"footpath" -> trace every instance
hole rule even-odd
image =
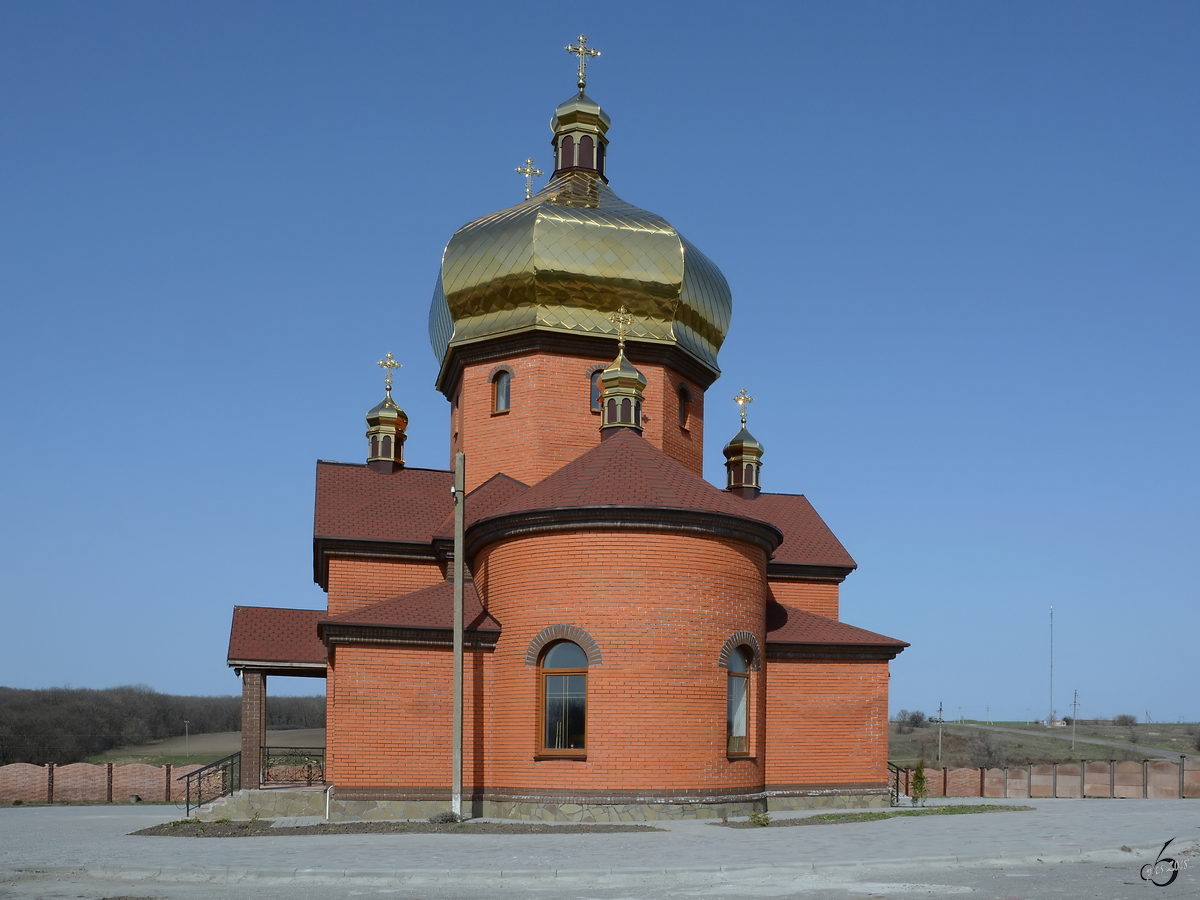
[[[664,822],[662,832],[601,834],[471,835],[453,834],[279,836],[213,839],[130,836],[130,832],[182,817],[182,812],[168,806],[22,807],[0,809],[0,879],[69,872],[95,877],[167,882],[229,883],[268,879],[277,883],[470,881],[505,879],[515,885],[523,879],[636,877],[718,871],[726,874],[799,871],[861,866],[927,865],[932,863],[1045,862],[1130,860],[1129,850],[1152,857],[1167,839],[1176,838],[1171,850],[1200,853],[1200,802],[1192,800],[1067,800],[1008,801],[1033,806],[1034,811],[952,816],[902,817],[880,821],[802,827],[730,829],[700,821]],[[814,814],[781,812],[776,819]]]

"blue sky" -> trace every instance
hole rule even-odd
[[[1065,714],[1077,687],[1083,715],[1200,719],[1195,670],[1200,483],[1196,473],[1200,257],[1200,7],[1193,3],[870,3],[688,4],[136,3],[0,3],[0,417],[0,556],[5,632],[0,684],[23,687],[141,683],[172,693],[234,693],[239,685],[223,663],[232,605],[321,606],[324,594],[310,581],[313,461],[363,459],[363,415],[382,392],[376,361],[388,350],[404,363],[395,390],[410,417],[409,464],[447,466],[447,402],[436,392],[425,318],[442,247],[459,225],[523,198],[517,166],[529,155],[548,170],[549,115],[573,90],[574,65],[563,47],[583,30],[604,55],[590,66],[589,92],[612,116],[609,176],[618,195],[666,217],[723,268],[735,295],[734,320],[708,402],[707,477],[722,484],[720,447],[738,426],[733,394],[744,385],[754,397],[750,427],[766,447],[764,487],[807,494],[861,565],[843,587],[843,619],[913,642],[893,665],[892,706],[1015,719],[1048,712],[1048,607],[1055,606],[1055,708]],[[272,693],[307,692],[312,681],[274,679]]]

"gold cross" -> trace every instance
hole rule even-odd
[[[743,429],[746,425],[747,414],[746,410],[749,403],[753,402],[753,398],[747,394],[746,390],[742,388],[738,395],[733,398],[740,408],[741,422]]]
[[[617,326],[618,342],[619,352],[623,353],[626,329],[634,323],[634,317],[628,312],[627,308],[623,305],[618,312],[611,314],[607,319]]]
[[[380,360],[377,364],[385,369],[386,373],[386,391],[389,395],[392,387],[392,380],[393,370],[402,367],[402,364],[395,361],[392,354],[388,352],[384,360]]]
[[[523,166],[516,168],[516,172],[526,176],[526,184],[525,186],[526,200],[531,199],[533,177],[543,175],[542,171],[534,167],[532,158],[530,157]]]
[[[587,58],[601,55],[599,50],[588,47],[586,37],[581,34],[578,39],[578,44],[569,44],[565,49],[569,52],[579,57],[578,70],[578,86],[581,92],[585,89]]]

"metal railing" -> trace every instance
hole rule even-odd
[[[238,752],[185,775],[175,780],[186,780],[186,815],[190,817],[191,810],[239,790],[241,783],[241,753]]]
[[[280,785],[285,784],[313,786],[325,784],[325,747],[262,747],[262,785]]]
[[[890,806],[898,806],[900,797],[908,794],[908,772],[895,763],[888,762],[890,795]]]

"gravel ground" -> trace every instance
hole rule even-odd
[[[153,826],[131,833],[140,836],[221,838],[242,837],[278,837],[307,835],[376,834],[540,835],[561,834],[588,834],[663,831],[653,826],[626,824],[601,824],[589,825],[569,823],[558,824],[493,822],[470,822],[458,824],[434,824],[408,821],[331,823],[280,828],[273,827],[273,820],[260,819],[252,822],[207,823],[194,820],[185,820]]]

